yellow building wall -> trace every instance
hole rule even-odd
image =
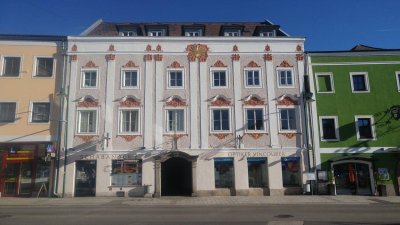
[[[7,137],[11,137],[9,141],[15,141],[31,139],[36,141],[36,137],[52,135],[54,138],[56,134],[58,103],[59,99],[56,95],[57,91],[56,81],[61,82],[62,70],[62,63],[63,59],[60,53],[61,47],[56,45],[55,42],[41,45],[36,43],[23,45],[19,44],[13,45],[0,43],[1,68],[3,68],[3,56],[21,56],[21,62],[20,77],[13,78],[0,76],[0,101],[17,101],[16,118],[15,123],[8,123],[0,124],[0,136],[3,136],[3,141],[7,141]],[[48,101],[51,103],[50,122],[45,124],[35,124],[29,123],[29,119],[32,101]],[[40,56],[52,56],[55,60],[54,76],[50,78],[39,78],[33,77],[35,70],[35,57]]]

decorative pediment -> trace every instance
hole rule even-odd
[[[98,100],[93,97],[89,95],[82,97],[77,100],[78,104],[78,107],[97,107],[99,105]]]
[[[256,62],[252,61],[248,63],[247,66],[248,67],[260,67]]]
[[[214,63],[213,67],[228,67],[220,60],[218,60]]]
[[[279,66],[280,67],[292,67],[285,59],[284,62],[283,60]]]
[[[141,104],[141,100],[137,98],[136,97],[131,95],[127,95],[120,99],[120,106],[123,107],[139,107]]]
[[[230,135],[230,133],[213,133],[212,135],[216,137],[221,140],[226,138],[226,137]]]
[[[177,61],[173,61],[175,62],[171,63],[170,67],[169,65],[168,68],[183,68],[183,66],[181,66]]]
[[[171,96],[166,99],[165,100],[165,105],[167,106],[176,107],[183,106],[187,106],[187,104],[185,100],[186,99],[184,99],[177,95],[172,95],[174,96]]]
[[[261,105],[265,105],[265,103],[264,99],[259,96],[255,94],[252,94],[248,96],[243,99],[242,98],[244,105],[254,105],[252,106]]]
[[[198,44],[191,44],[193,45],[188,45],[186,48],[186,52],[188,52],[188,56],[189,60],[193,62],[194,61],[198,58],[200,62],[204,62],[206,61],[208,57],[208,53],[209,49],[207,46],[208,45]]]
[[[146,51],[152,51],[152,47],[149,43],[146,47]]]
[[[90,60],[90,61],[86,63],[84,67],[88,68],[92,68],[97,67],[95,63],[94,62]]]
[[[300,104],[298,102],[298,97],[292,95],[286,94],[276,99],[277,101],[277,105],[283,105],[287,106],[292,105],[296,105]]]
[[[122,67],[127,68],[132,68],[139,67],[131,60],[130,60]]]
[[[156,51],[161,52],[162,50],[162,49],[161,45],[157,45],[156,47]]]
[[[231,105],[231,101],[223,95],[218,95],[214,97],[210,99],[209,98],[210,106],[229,106]]]

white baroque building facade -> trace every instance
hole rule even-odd
[[[276,26],[268,22],[258,23],[165,23],[161,24],[127,23],[108,23],[100,21],[93,25],[80,36],[68,36],[68,56],[66,88],[68,103],[65,109],[64,157],[59,172],[60,176],[58,190],[67,196],[163,196],[270,195],[301,194],[306,181],[302,176],[309,170],[304,129],[302,92],[303,88],[304,64],[303,58],[304,38],[290,37]]]

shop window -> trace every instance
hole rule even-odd
[[[301,172],[300,167],[300,158],[298,157],[283,157],[281,158],[282,170],[282,175],[283,185],[284,187],[291,186],[300,186],[300,176]]]
[[[215,158],[214,160],[214,164],[215,184],[215,188],[232,188],[234,183],[233,177],[234,175],[233,158]]]
[[[331,73],[323,73],[319,74],[316,74],[317,78],[317,89],[318,93],[333,93],[334,91],[333,82],[333,78]]]
[[[268,186],[268,177],[267,173],[268,169],[267,160],[266,158],[247,158],[248,168],[249,187],[252,188],[263,188]]]
[[[113,160],[112,163],[112,175],[111,173],[112,181],[112,186],[128,186],[141,185],[142,183],[142,162],[139,160]]]

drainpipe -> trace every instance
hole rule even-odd
[[[63,112],[64,104],[64,95],[63,97],[65,83],[66,67],[67,56],[65,50],[66,52],[67,46],[67,41],[63,39],[62,44],[63,66],[62,72],[61,85],[60,90],[58,94],[60,97],[59,113],[58,118],[57,132],[56,163],[56,167],[57,169],[54,180],[53,193],[54,196],[58,196],[59,171],[60,169],[60,154],[61,146],[62,130],[63,116],[64,110]]]

